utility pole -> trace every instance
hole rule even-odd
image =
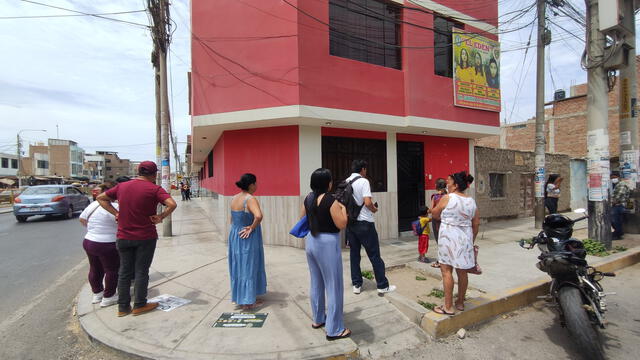
[[[630,46],[624,49],[623,54],[626,66],[622,66],[619,70],[619,80],[620,88],[619,97],[620,161],[620,168],[621,176],[627,183],[631,189],[638,190],[638,176],[637,172],[638,168],[638,125],[637,102],[636,54],[635,45],[636,40],[635,27],[635,9],[633,0],[625,0],[622,23],[628,32],[625,36],[625,43]]]
[[[16,175],[18,180],[18,188],[19,190],[22,185],[21,180],[21,172],[22,168],[21,163],[21,145],[20,134],[18,131],[17,138],[17,152],[18,166]]]
[[[599,29],[599,0],[586,0],[587,8],[587,44],[586,67],[588,71],[587,118],[588,182],[588,210],[589,214],[588,225],[589,238],[595,239],[604,244],[607,249],[611,249],[611,230],[609,194],[610,182],[610,172],[608,122],[608,79],[603,66],[605,57],[605,36]]]
[[[154,48],[151,60],[154,67],[155,90],[156,110],[156,162],[159,166],[161,163],[161,107],[160,84],[159,62],[158,53],[158,49],[156,44],[154,41]],[[161,172],[158,172],[156,179],[156,184],[161,184]]]
[[[170,38],[171,33],[169,17],[169,4],[167,0],[147,0],[148,8],[153,20],[152,36],[154,43],[154,47],[157,52],[160,94],[160,105],[161,159],[160,163],[161,185],[167,192],[171,191],[170,177],[169,124],[169,107],[167,77],[167,52],[169,48]],[[163,223],[163,236],[172,236],[172,220],[170,215]]]
[[[535,228],[541,228],[545,216],[544,195],[544,191],[546,175],[545,166],[545,150],[546,142],[544,130],[545,126],[544,98],[545,82],[545,48],[548,38],[546,31],[545,19],[546,13],[546,0],[537,0],[537,62],[536,85],[536,122],[535,145],[535,194],[536,198],[535,205]]]

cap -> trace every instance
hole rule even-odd
[[[154,174],[158,171],[157,166],[154,162],[150,161],[144,161],[139,164],[138,169],[138,173],[142,175],[149,175]]]

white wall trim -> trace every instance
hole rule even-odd
[[[474,27],[492,34],[497,35],[498,31],[497,27],[456,10],[430,0],[408,0],[409,3],[428,9],[446,16],[453,17],[457,21],[465,24]]]
[[[300,195],[306,195],[310,190],[309,182],[311,173],[322,166],[322,144],[321,127],[315,126],[299,126],[299,167]]]
[[[411,134],[466,138],[476,138],[500,134],[500,127],[465,123],[453,121],[414,116],[400,116],[304,105],[291,105],[285,106],[237,111],[222,113],[192,116],[193,162],[199,162],[207,155],[223,131],[241,129],[292,125],[307,126],[326,126],[364,130],[406,133]]]
[[[389,131],[386,135],[386,146],[387,168],[387,192],[398,192],[397,177],[397,136],[396,132]]]

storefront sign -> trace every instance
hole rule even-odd
[[[254,314],[248,313],[223,313],[218,320],[214,323],[212,327],[217,328],[261,328],[264,324],[268,315],[267,313],[258,313]]]
[[[501,108],[500,79],[499,71],[500,67],[500,46],[498,42],[472,33],[467,33],[462,30],[453,28],[453,61],[454,102],[456,106],[500,112]]]

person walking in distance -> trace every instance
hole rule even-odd
[[[447,193],[447,184],[445,178],[438,178],[435,183],[436,193],[431,195],[431,209],[435,209],[438,203]],[[433,236],[435,240],[437,246],[438,242],[439,230],[441,223],[440,219],[432,218]],[[432,267],[437,268],[439,267],[439,263],[436,259],[436,262],[431,265]]]
[[[350,246],[350,263],[353,293],[360,294],[363,283],[363,278],[361,272],[360,262],[361,258],[361,248],[363,246],[373,267],[375,279],[377,284],[378,293],[382,294],[394,291],[397,287],[394,285],[390,285],[385,273],[385,265],[380,253],[379,240],[374,221],[374,215],[378,210],[377,204],[372,201],[372,195],[369,181],[366,177],[368,163],[364,160],[354,160],[352,163],[352,174],[346,179],[346,183],[350,183],[353,190],[353,197],[357,205],[361,207],[359,214],[355,220],[351,219],[347,227],[346,236]]]
[[[158,236],[155,225],[160,223],[176,209],[177,205],[174,199],[161,187],[155,184],[157,165],[151,161],[143,161],[138,167],[138,177],[127,182],[121,183],[117,186],[99,195],[97,199],[101,206],[116,217],[118,224],[116,245],[120,256],[120,264],[118,282],[118,316],[122,317],[131,313],[135,316],[151,311],[157,307],[158,303],[147,303],[147,296],[149,276],[149,268],[152,262]],[[132,310],[131,305],[130,284],[135,273],[134,290],[135,297]],[[156,214],[157,203],[165,204],[166,208],[160,215]],[[112,202],[118,200],[119,211],[112,206]]]

